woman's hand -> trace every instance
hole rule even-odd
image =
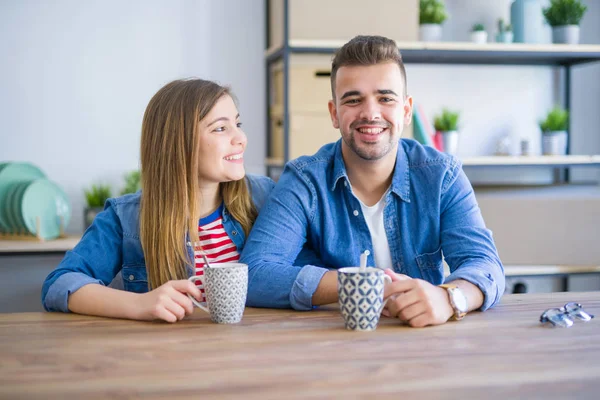
[[[139,312],[134,319],[143,320],[151,320],[160,319],[171,323],[176,322],[193,313],[194,307],[193,302],[188,298],[187,293],[200,301],[201,297],[201,293],[194,283],[188,280],[172,280],[149,292],[140,294],[137,300],[136,308]]]

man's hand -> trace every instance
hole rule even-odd
[[[414,327],[424,327],[430,325],[437,325],[445,323],[454,313],[447,291],[428,282],[420,279],[412,279],[404,275],[396,274],[390,270],[386,270],[386,274],[392,278],[392,283],[385,286],[384,294],[384,298],[390,297],[382,314],[389,317],[396,317]]]

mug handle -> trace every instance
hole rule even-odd
[[[207,313],[211,314],[209,310],[206,306],[199,302],[192,296],[188,293],[187,295],[194,304],[196,306]],[[191,276],[188,280],[195,283],[195,282],[199,280],[201,281],[203,277],[201,276]]]
[[[384,281],[384,287],[386,284],[390,284],[392,283],[392,279],[388,275],[384,275],[383,279]],[[393,297],[395,298],[395,296],[391,295],[393,296],[390,296],[386,299],[383,302],[381,308],[380,313],[380,315],[383,310],[387,302]]]

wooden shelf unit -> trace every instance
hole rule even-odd
[[[296,2],[285,0],[269,0],[266,5],[267,21],[267,41],[265,49],[267,92],[267,175],[277,176],[285,162],[313,149],[302,142],[325,144],[333,136],[332,130],[325,122],[326,107],[322,100],[327,96],[328,79],[323,79],[318,83],[311,82],[305,71],[298,72],[305,75],[302,79],[291,78],[292,57],[326,55],[330,56],[347,41],[338,36],[351,37],[352,33],[372,34],[369,27],[355,28],[362,31],[357,33],[349,30],[349,24],[345,24],[343,33],[320,26],[310,31],[311,6],[331,20],[341,17],[332,13],[342,0],[331,0],[325,5],[315,0]],[[565,70],[563,87],[565,102],[564,107],[569,110],[571,102],[571,70],[573,66],[600,61],[600,45],[525,44],[521,43],[494,43],[478,44],[467,42],[418,42],[418,1],[403,2],[401,16],[403,29],[392,33],[376,32],[395,39],[406,63],[481,65],[509,65],[557,67]],[[467,159],[464,166],[514,166],[567,167],[575,165],[598,165],[597,161],[578,161],[577,157],[560,160],[534,157],[521,160],[509,159],[501,161],[495,157]],[[297,99],[301,97],[297,92],[302,95],[314,93],[322,107],[319,115],[313,110],[306,110],[307,105]],[[320,71],[321,78],[326,77],[329,66]],[[570,181],[567,169],[563,175],[565,181]],[[568,135],[567,142],[567,154],[569,154],[570,140]],[[345,4],[346,9],[360,6]],[[389,10],[397,19],[399,14]],[[397,7],[386,2],[386,7]],[[296,138],[299,131],[304,137]],[[278,75],[276,83],[273,75]],[[293,107],[303,107],[299,111]],[[314,81],[316,73],[312,71]]]

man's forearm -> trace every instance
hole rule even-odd
[[[312,297],[312,305],[322,305],[327,304],[334,303],[338,301],[337,283],[337,271],[327,271],[323,276],[315,292]]]
[[[460,288],[464,294],[467,299],[468,307],[468,312],[479,309],[482,305],[484,300],[484,296],[481,290],[475,285],[465,280],[461,279],[458,279],[447,283],[454,284]]]

